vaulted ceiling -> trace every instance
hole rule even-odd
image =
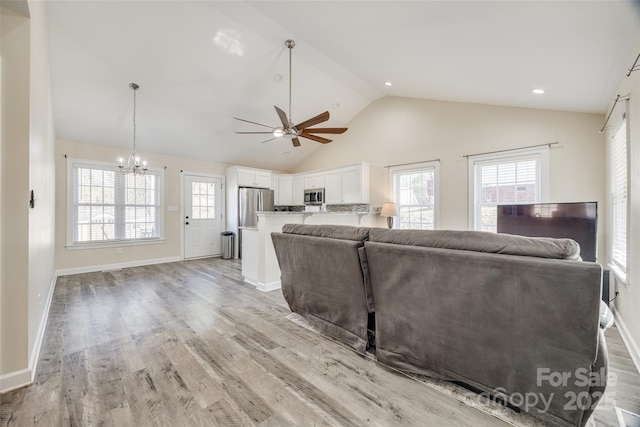
[[[130,149],[132,138],[132,81],[141,85],[137,95],[137,144],[139,150],[287,171],[323,145],[303,139],[301,147],[294,148],[284,137],[262,144],[265,135],[236,135],[235,131],[258,131],[266,129],[232,119],[238,117],[275,127],[279,122],[273,105],[288,111],[288,51],[283,42],[291,37],[297,43],[293,51],[292,112],[294,123],[328,110],[332,118],[322,126],[344,126],[367,105],[385,95],[606,114],[618,83],[632,63],[640,38],[640,7],[637,1],[612,0],[594,1],[275,1],[67,1],[49,0],[53,97],[57,137]],[[531,93],[534,88],[546,89],[544,96]],[[339,134],[333,144],[341,143]]]

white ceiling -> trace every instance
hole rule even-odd
[[[293,122],[300,122],[328,109],[332,119],[322,126],[344,126],[371,102],[387,95],[606,114],[620,80],[630,66],[640,39],[640,7],[637,1],[610,0],[594,1],[267,1],[253,2],[231,1],[65,1],[49,0],[52,76],[56,133],[61,138],[131,149],[132,134],[132,81],[141,85],[137,95],[137,150],[287,171],[323,145],[304,139],[298,149],[282,138],[261,145],[262,135],[235,135],[235,131],[259,131],[265,128],[233,120],[234,116],[274,126],[280,122],[272,106],[288,111],[288,52],[283,42],[290,37],[297,42],[293,52]],[[533,95],[533,88],[545,88],[546,95]],[[276,73],[283,77],[281,83],[274,80]],[[384,81],[394,82],[392,87],[383,86]]]

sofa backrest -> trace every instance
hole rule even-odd
[[[359,352],[364,353],[368,342],[367,330],[369,313],[374,309],[367,274],[363,273],[365,263],[364,243],[368,238],[369,228],[338,225],[310,225],[288,224],[283,226],[282,233],[275,232],[271,234],[281,274],[281,283],[283,295],[292,311],[303,315],[326,334],[352,347]]]
[[[285,224],[282,229],[282,232],[286,234],[295,234],[344,240],[352,240],[362,242],[368,240],[370,228],[368,227],[360,227],[341,225],[319,225],[297,224]]]
[[[379,228],[371,228],[369,232],[369,241],[375,242],[414,246],[461,250],[509,255],[516,255],[555,259],[580,260],[580,248],[578,243],[570,239],[563,239],[536,237],[529,237],[478,231],[436,230],[394,230]]]

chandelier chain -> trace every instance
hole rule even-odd
[[[137,88],[134,88],[133,93],[133,151],[135,155],[136,149],[136,96]]]

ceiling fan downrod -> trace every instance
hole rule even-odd
[[[295,41],[291,39],[285,40],[285,45],[289,50],[289,107],[288,116],[291,128],[293,126],[292,115],[291,116],[292,106],[291,108],[292,100],[292,95],[291,97],[292,91],[292,50],[295,45]]]

